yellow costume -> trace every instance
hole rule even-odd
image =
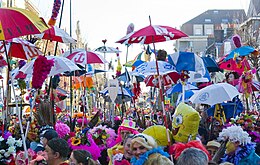
[[[198,133],[199,124],[200,120],[200,116],[198,112],[190,106],[184,103],[180,103],[177,107],[175,112],[173,116],[172,124],[173,128],[173,137],[176,142],[180,142],[185,143],[191,140],[195,140],[196,136]]]

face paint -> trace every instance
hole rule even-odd
[[[173,116],[173,124],[172,122],[173,130],[173,136],[175,141],[178,142],[188,142],[188,139],[191,138],[190,140],[195,140],[196,136],[198,132],[199,123],[200,119],[200,116],[198,112],[190,106],[184,103],[180,103],[177,107],[175,112]]]
[[[226,145],[226,154],[229,154],[235,151],[236,149],[236,147],[234,143],[229,141],[228,141]]]

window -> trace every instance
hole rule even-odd
[[[204,34],[207,35],[213,35],[214,31],[214,25],[212,24],[205,24],[204,27]]]
[[[193,25],[194,36],[195,35],[203,35],[203,25]]]
[[[228,19],[222,19],[222,23],[228,23]]]
[[[215,14],[218,14],[218,11],[216,10],[212,12]]]
[[[210,23],[211,21],[211,19],[205,19],[205,21],[206,23]]]

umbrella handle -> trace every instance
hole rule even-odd
[[[23,129],[21,116],[20,112],[21,113],[18,107],[18,103],[15,93],[15,91],[13,83],[13,79],[11,77],[11,84],[14,96],[16,108],[16,112],[18,112],[18,116],[19,124],[20,129],[22,138],[23,146],[25,154],[25,158],[28,158],[28,152],[26,144],[26,137],[23,131]],[[7,73],[10,74],[10,72]]]

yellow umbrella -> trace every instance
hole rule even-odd
[[[143,133],[151,136],[154,138],[159,146],[167,146],[168,144],[166,129],[166,127],[161,125],[156,125],[149,127],[144,130]],[[170,140],[172,144],[173,138],[172,133],[168,130],[170,136]]]
[[[16,8],[0,8],[0,40],[6,40],[21,36],[33,34],[37,34],[41,33],[46,30],[50,27],[45,23],[43,19],[38,17],[37,15],[30,11],[24,9]]]

